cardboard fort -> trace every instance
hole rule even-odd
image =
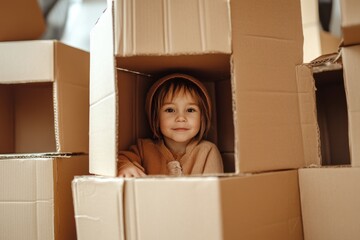
[[[44,16],[40,8],[38,0],[18,0],[16,1],[2,1],[0,11],[0,41],[32,40],[39,39],[45,30],[45,21]]]
[[[304,238],[308,240],[319,240],[324,239],[328,240],[345,239],[359,239],[360,235],[359,222],[360,222],[359,209],[360,194],[359,190],[360,176],[360,168],[354,167],[334,167],[328,168],[325,167],[321,168],[299,169],[299,177],[301,200],[302,217],[304,233]]]
[[[303,137],[305,132],[311,128],[316,130],[316,120],[301,122],[298,90],[295,66],[302,63],[302,30],[300,4],[298,0],[260,1],[187,1],[185,5],[182,1],[143,1],[117,0],[108,2],[108,7],[91,32],[90,115],[90,173],[115,177],[117,154],[119,150],[126,150],[137,138],[151,137],[144,113],[144,100],[147,90],[155,80],[168,73],[175,72],[187,73],[198,78],[209,88],[214,106],[213,130],[208,138],[216,144],[223,156],[226,173],[235,174],[297,168],[304,166],[306,160],[316,158],[308,156],[307,144],[313,144]]]
[[[15,42],[0,42],[0,133],[0,154],[25,153],[60,152],[81,152],[88,153],[88,140],[89,74],[89,53],[68,46],[56,41],[19,41]]]
[[[315,60],[311,63],[298,67],[299,76],[303,86],[313,89],[313,94],[303,98],[302,104],[309,109],[308,115],[316,115],[319,130],[315,139],[317,139],[313,144],[313,151],[316,152],[316,149],[320,149],[316,162],[318,166],[323,165],[345,165],[360,166],[360,153],[358,147],[360,143],[359,115],[360,105],[358,94],[360,90],[360,85],[357,80],[360,75],[358,68],[360,61],[360,46],[357,45],[349,47],[342,47],[340,53],[325,55]],[[306,112],[303,111],[303,120],[307,117]]]
[[[73,182],[73,191],[77,232],[77,239],[106,239],[111,240],[134,239],[148,240],[157,239],[171,239],[176,240],[189,239],[198,240],[261,239],[286,240],[291,239],[298,240],[303,239],[297,170],[266,173],[239,177],[212,177],[146,178],[142,179],[138,178],[130,179],[89,176],[77,177]]]
[[[69,239],[76,239],[76,228],[75,223],[71,189],[71,182],[76,175],[81,175],[88,174],[88,156],[82,155],[57,154],[32,154],[31,156],[17,155],[0,155],[0,239],[56,240]]]

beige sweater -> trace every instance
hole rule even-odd
[[[169,149],[165,146],[163,141],[154,141],[150,139],[139,139],[136,145],[131,146],[129,151],[120,151],[118,158],[118,170],[129,164],[133,164],[149,175],[189,175],[194,174],[223,173],[223,165],[220,153],[215,144],[204,140],[199,142],[195,141],[191,142],[186,148],[186,153],[176,160]]]

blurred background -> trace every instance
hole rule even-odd
[[[38,0],[40,6],[45,17],[47,26],[44,35],[43,33],[42,39],[57,39],[71,46],[79,48],[88,51],[90,46],[90,36],[89,36],[91,28],[95,25],[97,20],[106,8],[106,0]]]

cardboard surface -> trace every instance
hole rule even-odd
[[[152,55],[185,54],[224,52],[231,53],[231,39],[229,1],[187,1],[185,5],[183,1],[155,0],[150,2],[146,1],[116,0],[114,3],[114,27],[115,49],[115,55],[121,56],[144,55]]]
[[[138,137],[151,137],[143,114],[144,99],[147,89],[157,78],[171,72],[183,72],[194,76],[203,81],[211,93],[216,114],[209,139],[219,144],[220,152],[234,163],[226,169],[235,169],[235,175],[244,172],[254,172],[304,167],[303,144],[299,108],[295,66],[302,62],[302,34],[300,2],[296,0],[290,1],[281,1],[270,4],[265,0],[260,2],[216,1],[209,2],[192,0],[183,5],[176,1],[154,2],[149,6],[144,2],[134,5],[132,1],[108,1],[108,7],[91,32],[90,119],[90,173],[111,176],[116,176],[116,160],[118,151],[127,149]],[[200,25],[177,21],[181,15],[183,19],[200,19]],[[186,38],[172,31],[183,31],[186,27]],[[140,37],[149,33],[150,38]],[[178,42],[184,43],[184,47],[177,45]],[[203,45],[196,44],[199,38]],[[215,18],[218,24],[212,24]],[[146,29],[140,33],[140,27]],[[267,7],[258,8],[259,4]],[[190,39],[193,44],[187,44]]]
[[[22,0],[20,1],[4,1],[1,3],[0,14],[0,41],[9,41],[28,40],[32,40],[39,39],[45,30],[45,21],[44,17],[37,0]]]
[[[299,196],[297,170],[292,171],[274,172],[249,176],[220,178],[214,177],[198,178],[194,177],[184,178],[157,178],[135,179],[109,178],[90,176],[77,177],[73,182],[73,190],[78,239],[96,239],[103,238],[116,240],[121,239],[239,239],[303,239]]]
[[[353,167],[345,168],[321,168],[299,169],[299,177],[302,215],[304,232],[304,238],[308,240],[315,240],[360,239],[360,234],[359,224],[360,219],[359,212],[359,206],[360,196],[359,192],[360,174],[360,168]]]
[[[337,54],[324,55],[313,61],[310,64],[298,66],[298,84],[308,87],[307,93],[299,95],[301,107],[302,119],[311,124],[307,124],[305,128],[307,132],[303,134],[305,152],[313,152],[306,157],[313,160],[307,162],[307,166],[313,164],[318,165],[350,165],[356,167],[360,166],[359,163],[360,153],[357,147],[360,141],[359,120],[359,113],[360,109],[358,92],[360,91],[360,86],[357,80],[360,73],[357,67],[360,62],[360,48],[357,46],[345,47],[341,48],[341,55]]]
[[[360,62],[360,46],[355,46],[342,48],[342,56],[344,68],[344,78],[346,95],[347,103],[348,121],[349,129],[348,133],[349,139],[350,157],[352,166],[360,167],[360,150],[358,147],[360,143],[360,100],[359,98],[360,84],[358,80],[360,75],[360,69],[356,66],[359,66]]]
[[[13,155],[6,158],[0,157],[0,174],[1,178],[0,185],[0,239],[7,239],[51,240],[70,239],[76,239],[76,232],[71,191],[71,182],[75,175],[81,175],[88,174],[88,156],[49,157],[38,155],[37,157],[31,158],[20,155]]]
[[[4,129],[0,137],[0,153],[4,154],[15,153],[56,152],[88,152],[89,98],[89,53],[65,45],[56,41],[20,41],[16,42],[6,42],[0,43],[0,65],[1,69],[0,76],[1,112],[0,129]]]
[[[343,42],[345,46],[357,44],[360,44],[360,17],[359,13],[360,9],[360,2],[356,0],[342,0],[340,1],[341,5],[341,24],[343,36]]]

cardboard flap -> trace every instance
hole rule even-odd
[[[154,178],[126,180],[125,195],[125,229],[127,239],[151,240],[154,239],[188,239],[190,235],[192,239],[222,239],[222,220],[221,202],[219,197],[220,193],[220,180],[216,178]]]
[[[114,1],[115,37],[115,53],[117,56],[150,55],[186,54],[218,52],[227,53],[231,53],[231,35],[230,18],[229,1],[187,1],[185,5],[183,1],[157,0],[145,1],[118,0]]]
[[[56,71],[54,89],[54,110],[55,126],[56,148],[57,152],[80,152],[89,153],[89,96],[90,60],[89,53],[66,45],[59,42],[55,42],[55,67]]]
[[[0,41],[9,41],[28,40],[32,40],[39,39],[45,30],[45,20],[42,12],[39,5],[39,1],[35,0],[24,0],[18,1],[4,1],[1,3],[0,14]]]
[[[90,176],[84,176],[82,177],[77,177],[73,180],[72,185],[73,196],[77,234],[77,239],[96,239],[119,240],[125,240],[125,233],[123,217],[124,212],[123,205],[124,178],[105,178]],[[114,221],[114,216],[116,216],[116,221]]]
[[[360,150],[358,146],[360,146],[360,94],[359,96],[360,88],[360,81],[359,83],[360,70],[358,66],[360,66],[360,46],[355,46],[342,48],[342,54],[344,77],[345,87],[347,104],[349,131],[349,136],[350,154],[351,162],[352,166],[360,166]]]
[[[318,165],[318,167],[321,163],[320,142],[319,130],[317,122],[316,107],[315,86],[311,68],[305,65],[299,65],[296,67],[297,77],[298,94],[299,100],[300,119],[302,134],[303,144],[304,160],[305,166]]]
[[[275,3],[264,0],[254,2],[246,1],[231,1],[233,60],[232,92],[235,103],[234,111],[235,127],[235,156],[238,163],[240,172],[254,172],[278,169],[298,168],[304,165],[303,153],[302,132],[300,121],[295,65],[302,63],[302,32],[300,8],[300,1],[279,1]],[[284,11],[285,4],[290,9],[298,9],[298,11]],[[259,5],[265,6],[259,9]]]
[[[106,10],[92,30],[90,37],[91,41],[90,50],[91,53],[90,58],[90,134],[90,172],[108,176],[115,176],[117,173],[116,163],[117,155],[117,113],[116,105],[118,100],[116,94],[116,71],[115,67],[113,46],[114,46],[112,29],[113,30],[112,8],[111,7]]]
[[[30,41],[8,42],[0,42],[0,64],[1,68],[0,75],[0,83],[5,83],[9,84],[14,83],[41,82],[54,82],[54,41],[48,40],[50,41]],[[14,69],[16,65],[16,72]]]

